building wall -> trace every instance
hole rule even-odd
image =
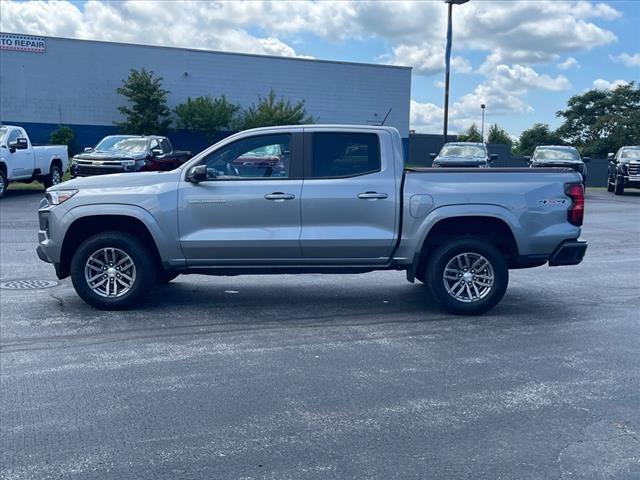
[[[408,138],[411,70],[403,67],[307,60],[226,53],[46,37],[46,53],[0,50],[0,117],[1,121],[86,125],[111,125],[122,118],[116,108],[123,104],[123,97],[114,92],[131,69],[147,68],[163,78],[163,87],[169,91],[169,106],[173,107],[191,97],[225,94],[230,100],[246,107],[256,101],[258,94],[266,95],[272,87],[279,96],[289,97],[293,102],[304,98],[309,113],[315,117],[317,123],[350,123],[357,124],[378,123],[392,109],[386,124],[398,128],[403,138]]]

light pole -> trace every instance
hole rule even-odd
[[[480,105],[482,114],[481,127],[481,133],[482,141],[484,144],[484,122],[485,114],[484,116],[485,110],[485,104],[482,104]]]
[[[447,37],[446,41],[445,64],[445,88],[444,111],[443,143],[447,143],[448,117],[449,91],[450,75],[450,63],[452,40],[452,8],[453,4],[461,5],[468,2],[470,0],[444,0],[448,5]]]

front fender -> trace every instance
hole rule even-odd
[[[144,224],[154,241],[163,263],[174,266],[180,266],[185,264],[181,250],[176,227],[172,229],[160,225],[155,217],[148,211],[140,206],[128,204],[94,204],[79,206],[69,209],[59,221],[58,226],[59,233],[55,236],[60,238],[60,246],[66,233],[73,223],[81,218],[100,216],[122,216],[135,218]]]

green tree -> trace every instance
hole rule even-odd
[[[579,95],[572,96],[569,100],[566,109],[558,111],[555,115],[564,119],[563,124],[559,127],[558,132],[562,138],[580,149],[583,155],[605,157],[608,152],[613,152],[623,145],[636,145],[640,143],[640,86],[631,81],[629,84],[621,85],[611,90],[604,90],[594,89]]]
[[[202,97],[198,97],[194,99],[188,98],[187,101],[177,106],[174,110],[177,117],[177,127],[196,131],[204,133],[209,141],[213,141],[217,132],[224,130],[230,130],[235,122],[235,116],[240,109],[239,105],[229,102],[225,96],[223,95],[215,99],[209,96]]]
[[[276,94],[272,88],[266,97],[258,96],[258,102],[243,111],[241,116],[236,123],[236,128],[240,130],[266,126],[307,124],[314,123],[314,118],[307,115],[304,100],[301,100],[294,104],[283,98],[277,99]]]
[[[537,123],[530,128],[522,132],[519,138],[518,147],[518,152],[522,155],[531,155],[536,146],[541,145],[556,145],[564,143],[557,133],[551,130],[547,124]]]
[[[69,155],[73,155],[75,153],[74,144],[75,134],[73,130],[69,126],[63,125],[59,125],[57,129],[50,133],[50,143],[58,145],[66,145]]]
[[[163,89],[161,83],[163,77],[154,77],[154,73],[143,68],[139,71],[132,69],[127,79],[123,80],[122,86],[117,88],[117,93],[126,97],[128,104],[117,108],[126,120],[115,124],[125,133],[134,134],[156,134],[166,132],[171,124],[170,111],[167,105],[167,96],[169,92]]]
[[[508,146],[510,150],[513,148],[513,140],[507,132],[496,124],[494,124],[489,127],[487,143],[494,144],[503,144]]]
[[[466,131],[458,135],[458,140],[462,142],[482,142],[483,140],[480,132],[477,125],[474,123],[468,127]]]

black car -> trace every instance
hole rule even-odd
[[[72,177],[81,176],[87,176],[117,173],[143,171],[165,171],[175,169],[191,158],[191,153],[187,151],[178,151],[174,150],[168,138],[160,136],[111,135],[103,138],[94,148],[86,148],[84,152],[74,156],[71,161],[70,172]]]
[[[499,158],[494,154],[489,154],[484,143],[466,142],[451,142],[445,144],[437,155],[431,152],[430,156],[433,161],[432,165],[434,168],[445,167],[473,167],[484,168],[489,167],[490,162]]]
[[[624,146],[619,149],[616,154],[610,153],[608,155],[609,164],[608,165],[608,172],[607,191],[613,192],[617,195],[623,194],[625,188],[640,188],[640,146]]]
[[[573,169],[582,175],[582,183],[586,186],[587,176],[587,168],[585,164],[591,162],[589,157],[581,158],[579,153],[576,148],[569,146],[558,146],[552,145],[550,146],[537,146],[531,157],[525,157],[531,168],[546,167],[561,167]]]

